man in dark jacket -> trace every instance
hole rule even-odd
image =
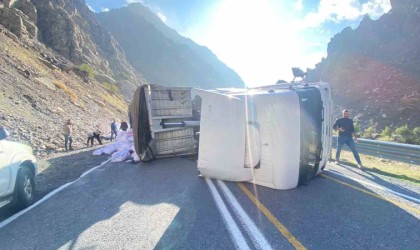
[[[114,134],[116,139],[117,135],[117,126],[115,120],[116,119],[112,119],[111,128],[111,134],[110,141],[112,141],[114,137],[113,138]]]
[[[128,126],[127,122],[123,121],[121,121],[120,125],[120,129],[123,131],[127,131],[128,130]]]
[[[87,146],[89,146],[89,143],[92,148],[94,141],[95,138],[99,143],[101,146],[102,144],[102,142],[100,137],[101,131],[98,129],[95,130],[95,131],[89,134],[88,133]]]
[[[340,154],[344,144],[347,144],[348,146],[351,150],[358,164],[358,167],[363,170],[363,166],[356,148],[355,143],[356,142],[357,144],[357,138],[354,127],[353,120],[349,118],[350,114],[348,110],[343,110],[343,117],[336,120],[333,126],[334,129],[339,131],[338,142],[336,154],[336,163],[339,164]],[[354,135],[354,139],[353,141],[353,137]]]

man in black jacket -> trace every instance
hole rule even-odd
[[[94,141],[95,138],[99,143],[101,146],[102,144],[102,142],[100,137],[101,131],[98,129],[95,130],[95,131],[89,134],[88,133],[87,146],[89,146],[89,143],[92,148]]]
[[[353,120],[349,118],[350,114],[348,110],[343,110],[343,117],[336,120],[333,126],[334,129],[339,131],[338,142],[336,154],[336,163],[339,164],[340,154],[344,144],[347,144],[348,146],[351,150],[358,164],[358,167],[362,170],[363,170],[363,166],[359,155],[355,145],[355,141],[357,144],[357,138],[354,127]],[[354,135],[354,139],[353,141],[353,137]]]

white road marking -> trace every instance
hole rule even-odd
[[[110,161],[110,159],[103,162],[99,165],[89,170],[82,174],[79,178],[72,182],[67,183],[61,186],[49,193],[40,200],[35,203],[29,207],[17,213],[5,220],[1,222],[0,223],[0,229],[1,229],[24,214],[36,207],[56,194],[79,180],[84,176],[85,176],[98,168],[103,166]]]
[[[213,183],[209,178],[205,178],[206,181],[209,187],[210,191],[221,214],[227,228],[233,239],[235,245],[237,249],[250,249],[244,237],[241,232],[236,223],[233,219],[225,204],[216,188]]]
[[[387,192],[392,193],[403,198],[405,198],[420,204],[420,199],[415,198],[401,193],[397,192],[385,187],[373,184],[370,183],[365,181],[354,178],[338,173],[328,170],[326,171],[329,173],[331,173],[345,178],[350,179],[356,182],[370,186],[374,187]]]
[[[230,204],[239,220],[251,238],[256,248],[261,249],[268,249],[266,250],[273,249],[268,242],[252,220],[250,218],[241,206],[237,200],[223,181],[217,180],[218,184],[221,188],[225,197]]]

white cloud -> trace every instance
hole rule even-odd
[[[366,14],[367,14],[374,19],[380,18],[379,17],[383,14],[389,12],[390,8],[391,10],[391,5],[389,0],[372,0],[374,1],[370,1],[362,5],[362,12]]]
[[[346,20],[355,20],[362,16],[367,15],[371,16],[373,18],[377,18],[383,14],[388,12],[391,8],[390,0],[370,0],[365,3],[361,3],[357,0],[321,0],[318,8],[318,12],[313,12],[306,15],[303,21],[303,28],[312,27],[316,27],[328,21],[339,22]]]
[[[295,6],[296,10],[301,11],[303,8],[303,0],[297,0],[297,1]]]
[[[137,2],[144,3],[143,0],[126,0],[126,2],[125,0],[126,4],[136,3]]]
[[[95,10],[89,5],[87,5],[90,11],[91,10],[93,12],[95,12]]]
[[[161,12],[157,12],[157,15],[165,24],[167,20],[167,17]]]
[[[101,12],[108,12],[110,9],[109,8],[101,7]]]

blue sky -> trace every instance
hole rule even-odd
[[[327,45],[331,38],[347,26],[357,27],[364,15],[369,15],[375,20],[391,9],[390,0],[85,0],[91,9],[96,12],[106,11],[126,5],[132,2],[140,2],[147,6],[169,26],[177,31],[182,35],[190,38],[199,44],[207,46],[224,62],[238,73],[249,86],[272,84],[281,79],[288,80],[292,79],[291,67],[312,68],[326,55]]]

